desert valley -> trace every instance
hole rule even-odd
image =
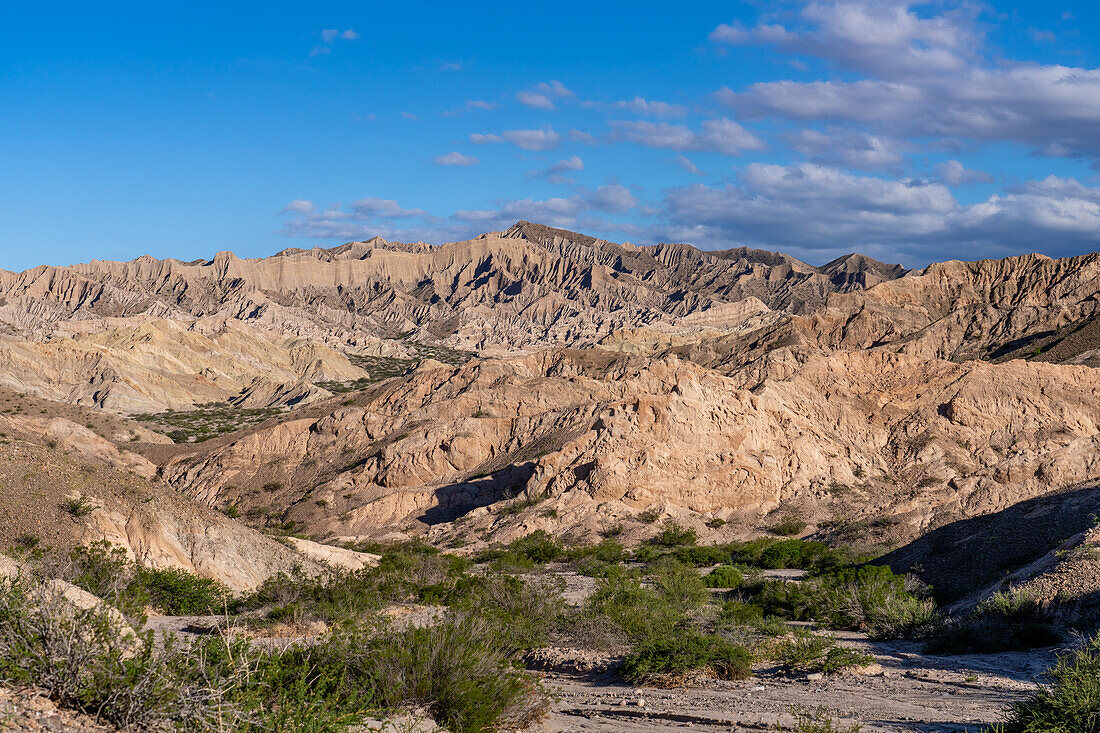
[[[1100,43],[1100,5],[1079,0],[813,0],[595,3],[143,2],[4,2],[0,29],[0,733],[967,733],[1100,733]]]
[[[502,703],[491,720],[472,720],[432,689],[381,695],[369,706],[380,726],[436,725],[467,731],[501,723],[538,730],[641,730],[653,725],[749,730],[816,723],[825,714],[869,730],[979,730],[1032,688],[1055,648],[1100,625],[1100,255],[943,262],[913,271],[854,254],[816,268],[786,255],[750,249],[705,252],[686,245],[631,246],[522,221],[504,231],[439,246],[373,240],[244,260],[226,252],[192,263],[148,258],[0,273],[1,531],[9,577],[33,583],[49,576],[86,615],[115,603],[128,625],[200,640],[214,635],[283,650],[350,643],[339,630],[380,613],[399,634],[489,632],[452,628],[496,610],[507,640],[495,651],[532,671],[491,673]],[[52,691],[63,706],[80,700],[78,680]],[[195,720],[219,730],[193,700]]]

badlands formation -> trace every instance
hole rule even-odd
[[[235,545],[249,570],[240,585],[254,585],[293,551],[262,534],[274,527],[329,544],[373,538],[422,536],[444,547],[508,540],[542,528],[578,542],[622,526],[628,538],[657,531],[637,518],[647,511],[674,518],[714,540],[752,536],[792,516],[805,524],[803,535],[889,550],[899,569],[933,573],[927,537],[965,545],[959,522],[1018,518],[1027,502],[1046,501],[1052,516],[1100,479],[1100,254],[1057,260],[1035,255],[993,261],[937,263],[916,272],[854,254],[817,268],[782,254],[745,249],[709,253],[684,245],[632,247],[522,221],[507,231],[440,246],[371,240],[329,249],[293,249],[256,261],[221,253],[207,261],[139,259],[0,273],[0,383],[13,406],[0,412],[8,433],[37,444],[17,461],[42,461],[36,450],[66,453],[167,499],[145,508],[121,488],[98,501],[102,518],[88,525],[158,562],[225,576],[181,522],[208,523],[208,542]],[[1089,542],[1091,528],[1066,520],[1046,540],[1019,552],[1006,573],[1032,566],[1037,584],[1056,593],[1062,545]],[[954,595],[980,591],[981,577]]]

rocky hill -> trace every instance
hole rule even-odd
[[[139,473],[192,504],[236,513],[251,527],[336,542],[401,534],[456,544],[515,537],[539,528],[583,540],[614,529],[641,537],[654,530],[638,517],[668,515],[712,537],[747,537],[791,517],[810,535],[891,548],[941,528],[1084,486],[1100,478],[1100,253],[1058,260],[1036,255],[974,262],[944,262],[911,272],[854,254],[817,268],[785,255],[746,249],[710,253],[672,243],[638,248],[521,221],[509,230],[440,246],[369,240],[334,248],[290,249],[265,259],[243,260],[224,252],[207,261],[138,259],[0,274],[0,384],[52,406],[22,428],[79,451],[87,436],[49,421],[68,409],[136,416],[106,438],[118,453],[110,466]]]

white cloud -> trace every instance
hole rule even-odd
[[[433,158],[433,162],[437,165],[444,166],[471,166],[480,164],[479,159],[473,156],[468,156],[455,151],[442,155],[438,155]]]
[[[583,170],[584,166],[583,160],[578,155],[573,155],[550,166],[547,170],[548,173],[559,173],[563,172]]]
[[[592,146],[594,146],[598,144],[597,138],[590,133],[574,129],[569,131],[569,137],[570,141]]]
[[[990,183],[994,182],[994,177],[985,171],[973,169],[968,169],[960,162],[956,160],[951,160],[935,166],[937,179],[949,186],[956,187],[972,183]]]
[[[312,202],[308,200],[298,199],[294,199],[283,208],[279,213],[286,213],[307,214],[313,211],[314,207]]]
[[[492,208],[459,210],[446,217],[433,216],[422,210],[404,208],[395,201],[376,198],[362,199],[347,207],[333,207],[323,211],[302,212],[286,222],[282,229],[283,235],[316,239],[359,240],[377,236],[392,240],[444,242],[468,239],[488,231],[504,230],[518,220],[528,220],[557,227],[583,229],[585,224],[595,224],[600,214],[626,214],[638,204],[635,198],[624,186],[609,184],[591,191],[581,188],[572,196],[541,199],[511,199],[497,201]]]
[[[807,163],[789,166],[758,164],[746,166],[738,182],[714,187],[696,184],[666,191],[660,223],[649,227],[649,236],[666,241],[685,241],[706,247],[753,246],[782,250],[818,262],[847,252],[858,251],[916,266],[934,259],[1000,257],[1034,249],[1041,242],[1049,255],[1064,255],[1100,245],[1100,188],[1089,188],[1075,180],[1053,177],[1028,183],[969,206],[961,205],[943,183],[855,175],[839,169]]]
[[[973,60],[975,50],[982,45],[982,34],[977,18],[980,8],[968,4],[932,17],[922,17],[910,7],[913,3],[902,0],[812,0],[802,5],[792,19],[793,27],[776,24],[761,24],[751,28],[734,25],[719,25],[709,36],[713,42],[735,45],[754,43],[777,46],[786,51],[820,57],[834,62],[841,67],[893,78],[906,76],[956,72],[967,68]]]
[[[465,104],[465,109],[494,110],[497,104],[482,100],[468,100]]]
[[[347,29],[342,31],[338,29],[324,29],[319,32],[321,41],[321,45],[314,46],[311,51],[311,56],[321,56],[331,54],[332,47],[337,40],[352,41],[359,38],[359,34],[352,29]]]
[[[637,200],[634,196],[626,187],[616,184],[610,184],[598,187],[594,192],[585,196],[588,205],[597,210],[610,213],[623,214],[637,206]]]
[[[890,138],[945,138],[983,142],[1009,141],[1023,144],[1042,155],[1100,157],[1100,70],[986,58],[979,4],[965,4],[933,14],[919,13],[906,0],[848,0],[833,2],[811,0],[798,8],[787,25],[763,24],[750,28],[731,25],[718,26],[710,36],[716,43],[767,43],[785,51],[820,57],[846,70],[862,73],[864,78],[802,82],[783,80],[756,83],[740,90],[720,89],[715,98],[747,118],[776,117],[862,125]]]
[[[517,94],[517,100],[522,104],[529,107],[540,109],[551,110],[555,109],[555,103],[546,95],[541,93],[529,91],[522,91]]]
[[[402,207],[394,200],[388,200],[375,197],[368,197],[354,201],[350,208],[354,213],[363,216],[373,216],[391,218],[406,218],[426,216],[426,211],[419,209],[407,209]]]
[[[695,163],[685,156],[681,154],[678,154],[675,160],[678,166],[691,173],[694,175],[703,176],[705,175],[698,167]]]
[[[833,128],[827,132],[811,129],[806,129],[783,136],[785,142],[793,149],[817,163],[838,165],[865,170],[897,167],[903,160],[900,143],[892,139],[851,130]]]
[[[647,241],[679,241],[713,249],[744,245],[782,250],[811,261],[824,261],[853,250],[914,267],[934,259],[996,257],[1035,250],[1038,242],[1054,257],[1100,246],[1100,187],[1089,187],[1072,178],[1051,177],[1018,185],[970,205],[961,205],[944,183],[868,176],[810,163],[788,166],[758,163],[745,166],[737,181],[715,186],[695,184],[667,190],[659,206],[642,205],[627,187],[612,183],[592,190],[580,188],[571,196],[542,199],[511,199],[496,201],[491,207],[461,210],[441,218],[387,199],[363,198],[349,206],[319,210],[298,199],[287,207],[284,235],[325,239],[364,239],[376,235],[404,241],[455,241],[506,228],[519,218],[582,231],[610,227]]]
[[[576,95],[559,81],[553,80],[549,82],[542,82],[535,85],[532,90],[524,90],[517,93],[516,98],[521,104],[533,108],[547,110],[556,110],[555,99],[571,98]]]
[[[535,85],[534,89],[539,92],[551,96],[559,98],[570,98],[575,96],[574,92],[565,87],[559,80],[553,80],[549,82],[542,82]]]
[[[578,155],[573,155],[568,158],[559,161],[540,171],[533,171],[528,174],[528,178],[545,178],[554,183],[571,183],[572,179],[566,178],[562,174],[583,170],[584,166],[583,160]]]
[[[611,103],[591,102],[586,102],[582,105],[589,107],[623,110],[644,116],[667,118],[681,118],[687,115],[688,109],[682,105],[650,100],[636,95],[633,99],[616,101]]]
[[[761,150],[765,147],[763,142],[732,120],[725,118],[703,121],[701,131],[697,132],[684,125],[638,121],[612,121],[613,137],[649,147],[669,149],[676,151],[709,151],[735,155],[745,150]]]
[[[459,61],[450,61],[441,63],[436,67],[436,71],[445,72],[457,72],[463,70],[463,63]]]
[[[504,142],[510,143],[522,149],[530,151],[544,151],[556,147],[560,142],[562,136],[549,127],[538,129],[514,130],[505,131],[499,134],[481,134],[475,133],[470,135],[469,140],[475,144],[482,144]]]

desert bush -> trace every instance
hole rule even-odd
[[[121,611],[129,618],[143,621],[145,609],[149,601],[148,592],[137,576],[136,565],[130,561],[122,548],[112,546],[106,540],[75,548],[69,553],[66,563],[53,571],[58,577],[83,589],[102,599]]]
[[[929,597],[914,594],[907,585],[907,577],[895,575],[888,567],[869,565],[863,567],[843,569],[824,577],[819,582],[821,596],[817,617],[831,628],[841,629],[864,630],[874,638],[912,637],[931,626],[937,619],[935,603]]]
[[[807,523],[803,520],[797,517],[788,515],[777,522],[767,529],[774,534],[785,536],[789,536],[798,535],[806,529]]]
[[[612,539],[603,539],[600,543],[569,549],[564,552],[564,558],[574,562],[593,559],[603,563],[619,563],[627,559],[628,555],[622,544]]]
[[[655,509],[648,509],[636,515],[637,522],[638,521],[645,524],[651,524],[657,521],[660,517],[660,513]]]
[[[790,632],[790,624],[782,618],[774,616],[765,616],[757,619],[750,620],[750,624],[754,630],[763,635],[773,637],[782,636]]]
[[[723,603],[718,612],[717,619],[720,624],[735,626],[749,625],[763,619],[763,610],[758,606],[738,600],[731,600]]]
[[[543,530],[539,530],[517,539],[503,547],[492,547],[477,553],[474,558],[475,563],[494,562],[501,566],[522,569],[528,569],[551,562],[565,555],[565,550],[559,542]]]
[[[546,644],[552,631],[561,625],[566,610],[561,594],[565,582],[557,578],[537,577],[525,580],[510,576],[471,579],[455,594],[460,596],[453,606],[470,614],[493,622],[507,638],[514,651],[522,651]]]
[[[385,708],[414,707],[427,709],[439,724],[458,733],[471,733],[490,729],[503,722],[523,723],[532,714],[531,701],[536,698],[534,683],[509,663],[512,643],[500,629],[467,614],[448,614],[441,623],[424,628],[413,628],[362,646],[355,644],[336,649],[338,659],[352,654],[356,664],[366,665],[378,687],[378,700]]]
[[[280,573],[267,579],[255,592],[234,602],[230,609],[235,613],[264,610],[269,620],[296,623],[318,620],[330,625],[354,623],[375,613],[386,600],[379,591],[379,582],[369,570],[338,575],[330,579],[309,577],[298,571],[287,574]],[[387,587],[388,592],[400,592]]]
[[[775,660],[789,671],[808,673],[818,672],[832,674],[854,667],[864,666],[873,662],[874,658],[870,655],[857,650],[838,646],[835,638],[827,634],[815,634],[803,628],[798,628],[789,636],[779,640],[774,653]]]
[[[710,594],[696,571],[673,561],[658,567],[654,576],[653,583],[658,590],[663,600],[677,608],[688,610],[697,608],[710,598]]]
[[[693,529],[684,527],[678,523],[670,521],[663,526],[658,534],[650,540],[650,543],[662,547],[678,547],[688,545],[694,545],[697,541],[698,537],[697,532]]]
[[[742,573],[737,568],[730,566],[720,566],[710,571],[703,579],[704,585],[709,588],[728,589],[735,589],[741,586],[744,580]]]
[[[48,585],[27,585],[5,581],[0,587],[0,679],[14,684],[33,684],[46,690],[60,705],[81,710],[117,726],[146,731],[198,730],[205,731],[221,730],[224,723],[243,724],[246,712],[232,702],[230,692],[242,679],[235,674],[221,674],[211,679],[197,672],[205,663],[204,649],[177,649],[169,640],[162,650],[155,646],[151,632],[137,636],[105,609],[77,609]]]
[[[91,500],[84,496],[75,497],[67,499],[63,504],[64,509],[72,516],[78,518],[83,517],[91,513],[97,507]]]
[[[150,605],[166,615],[188,615],[217,613],[222,610],[229,597],[228,589],[213,579],[200,577],[182,570],[173,568],[160,570],[139,570],[137,579],[144,586]]]
[[[588,612],[605,616],[617,625],[631,638],[640,639],[667,631],[683,618],[683,610],[670,604],[665,597],[652,588],[644,586],[638,579],[621,576],[611,576],[600,581],[587,603]]]
[[[81,710],[122,728],[146,731],[239,731],[243,733],[278,730],[318,733],[336,730],[358,720],[368,711],[410,707],[424,708],[450,730],[466,733],[488,730],[505,721],[521,723],[539,699],[529,678],[509,664],[514,642],[505,629],[466,614],[448,614],[441,623],[428,628],[394,631],[385,626],[351,627],[314,645],[293,647],[283,652],[262,652],[242,640],[208,638],[180,647],[170,635],[162,644],[155,643],[152,633],[136,634],[125,630],[117,616],[103,609],[76,610],[45,585],[32,588],[5,581],[0,587],[0,682],[43,686],[60,705]]]
[[[796,720],[793,727],[781,725],[776,726],[777,731],[793,733],[860,733],[862,725],[858,723],[844,724],[834,719],[823,706],[813,710],[802,708],[795,708],[792,712]]]
[[[896,576],[888,567],[864,566],[857,568],[846,568],[827,574],[792,582],[774,580],[760,581],[744,586],[752,594],[751,603],[760,607],[763,613],[797,621],[817,621],[828,628],[866,631],[873,638],[913,638],[927,634],[938,622],[938,613],[934,602],[921,588],[913,587],[905,576]]]
[[[1057,633],[1046,616],[1038,600],[1032,594],[1022,591],[996,594],[980,604],[964,618],[945,623],[931,634],[924,647],[925,653],[946,655],[1020,650],[1051,645],[1061,641],[1061,635]]]
[[[684,564],[696,567],[703,567],[717,565],[730,564],[732,555],[729,545],[692,545],[673,549],[669,556]]]
[[[677,675],[693,671],[704,671],[720,679],[744,679],[751,676],[751,652],[719,635],[705,634],[693,629],[675,629],[646,639],[637,645],[634,650],[624,661],[621,672],[624,678],[632,682],[649,682],[662,675]]]
[[[987,733],[1097,733],[1100,729],[1100,637],[1094,637],[1082,648],[1061,656],[1056,664],[1047,674],[1050,682],[1026,699],[1015,703],[1010,707],[1004,723],[987,729]]]

